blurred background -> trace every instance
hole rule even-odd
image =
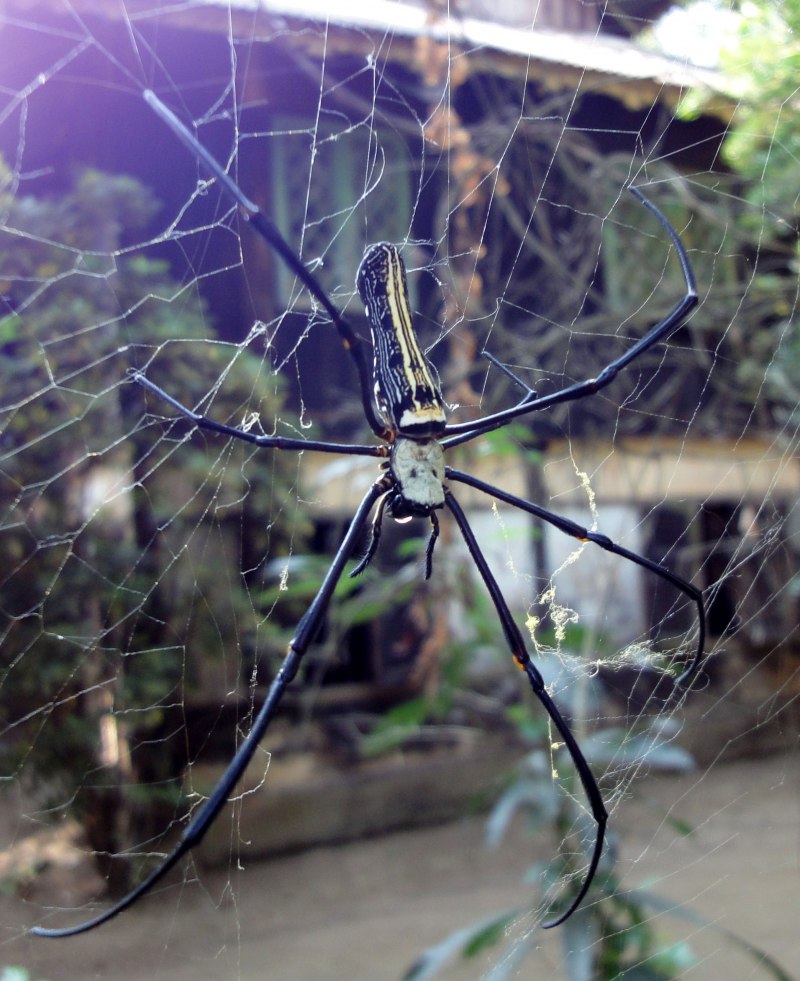
[[[450,978],[791,977],[800,954],[793,919],[798,899],[798,370],[797,298],[798,2],[579,0],[422,2],[8,0],[0,11],[0,692],[2,979],[103,977]],[[200,430],[131,376],[138,371],[183,405],[251,433],[360,444],[372,442],[354,365],[333,323],[144,98],[151,89],[272,221],[369,349],[369,329],[353,283],[366,246],[392,240],[406,261],[415,326],[455,422],[471,421],[597,375],[679,304],[687,284],[668,232],[626,188],[636,185],[677,229],[698,284],[698,309],[597,394],[528,415],[448,452],[450,465],[605,536],[703,591],[707,614],[706,662],[688,692],[674,683],[698,644],[698,607],[663,577],[462,484],[453,487],[551,694],[579,741],[610,811],[609,838],[592,891],[564,928],[540,929],[575,894],[587,870],[595,829],[574,765],[510,654],[497,615],[457,528],[445,514],[426,582],[427,521],[384,522],[379,549],[361,577],[342,577],[320,631],[233,800],[193,855],[151,896],[96,933],[61,942],[30,937],[30,926],[78,923],[126,892],[166,854],[240,745],[365,492],[381,470],[375,458],[268,449]]]

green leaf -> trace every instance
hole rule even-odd
[[[451,934],[438,944],[426,950],[410,968],[403,977],[403,981],[426,981],[436,975],[457,955],[474,956],[481,951],[497,943],[511,924],[526,912],[525,908],[516,907],[480,920]]]
[[[694,926],[714,931],[731,944],[746,953],[761,967],[770,972],[777,981],[796,981],[779,963],[762,949],[693,910],[645,890],[628,890],[625,894],[632,902],[647,906],[655,910],[684,920]]]
[[[23,320],[16,314],[11,314],[4,317],[0,318],[0,343],[5,344],[11,343],[18,338],[23,328]]]

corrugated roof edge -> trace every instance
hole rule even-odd
[[[414,41],[423,37],[460,48],[473,59],[473,70],[495,70],[500,74],[535,78],[553,88],[580,84],[615,96],[628,105],[642,107],[655,98],[675,104],[688,91],[704,90],[710,97],[704,112],[729,117],[735,104],[735,95],[727,90],[724,77],[716,71],[648,49],[626,39],[601,33],[574,33],[538,27],[520,28],[467,17],[454,17],[438,13],[425,6],[399,0],[249,0],[195,0],[154,7],[151,0],[125,0],[124,16],[133,22],[146,23],[153,20],[202,31],[264,38],[273,20],[309,22],[357,32],[391,34],[396,41]],[[98,7],[96,0],[71,0],[72,9],[113,20],[122,17],[118,6]],[[8,0],[8,10],[59,9],[63,6],[50,0]],[[384,48],[384,57],[405,62],[412,55],[403,44]],[[363,44],[353,44],[353,49],[364,50]],[[308,49],[310,38],[305,38],[302,45]],[[338,51],[348,46],[339,42]]]

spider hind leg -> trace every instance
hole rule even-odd
[[[537,393],[505,365],[501,362],[489,351],[483,350],[480,354],[509,378],[526,393],[516,407],[521,407],[525,405],[529,402],[537,398]]]

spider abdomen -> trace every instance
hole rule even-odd
[[[410,311],[404,262],[396,246],[384,242],[371,246],[365,254],[358,271],[356,282],[370,325],[374,354],[375,395],[378,410],[395,433],[416,437],[437,437],[443,433],[446,422],[445,404],[416,338]]]

